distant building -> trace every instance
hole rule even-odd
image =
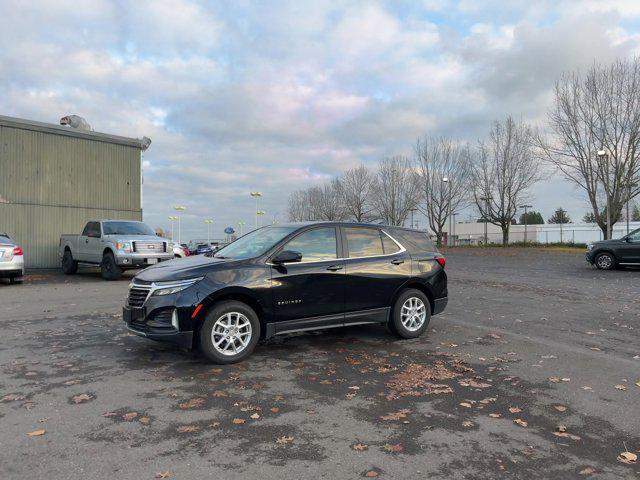
[[[80,233],[87,220],[94,219],[142,219],[141,194],[141,153],[143,146],[140,140],[4,116],[0,116],[0,232],[6,232],[24,248],[26,268],[49,268],[58,266],[57,248],[61,233]]]
[[[527,225],[526,231],[527,241],[544,244],[551,243],[588,243],[602,239],[602,232],[597,224],[575,223],[563,224],[561,229],[560,224]],[[484,232],[485,224],[474,222],[460,222],[452,226],[452,235],[449,235],[448,229],[449,225],[444,228],[446,239],[451,239],[450,244],[461,245],[476,245],[483,244],[485,239]],[[502,231],[500,227],[492,224],[487,224],[487,239],[489,244],[502,244]],[[525,241],[525,225],[510,225],[509,243]],[[626,221],[615,223],[613,230],[613,238],[620,238],[626,234]],[[630,232],[640,227],[640,222],[630,222]]]

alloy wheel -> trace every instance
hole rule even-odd
[[[252,333],[252,329],[250,321],[244,314],[237,312],[230,312],[223,315],[216,320],[211,333],[211,338],[214,348],[220,353],[227,356],[231,356],[236,355],[243,351],[250,343]]]
[[[419,330],[426,320],[426,308],[424,303],[419,297],[409,297],[403,304],[401,310],[401,321],[403,326],[409,331],[413,332]]]

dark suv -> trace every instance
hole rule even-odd
[[[618,266],[630,266],[635,265],[640,266],[640,227],[619,239],[605,240],[592,243],[587,246],[586,260],[600,269],[607,270],[615,268]]]
[[[427,329],[431,316],[443,311],[447,303],[447,277],[444,270],[445,262],[425,233],[403,228],[351,223],[300,223],[274,225],[253,231],[211,255],[191,257],[162,263],[143,270],[132,281],[123,314],[128,329],[135,334],[155,340],[171,342],[183,348],[199,347],[208,358],[217,363],[234,363],[249,356],[259,340],[283,333],[370,323],[387,324],[392,331],[403,338],[416,338]]]

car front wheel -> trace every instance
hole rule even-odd
[[[598,269],[605,270],[610,270],[616,267],[616,261],[613,255],[607,252],[604,252],[597,255],[595,259],[595,264]]]
[[[390,329],[399,336],[403,338],[416,338],[426,331],[431,318],[431,307],[428,299],[424,293],[415,289],[407,289],[401,293],[394,305],[391,318],[389,324]]]
[[[237,301],[224,301],[214,306],[207,315],[200,331],[200,345],[202,353],[211,361],[218,364],[229,364],[241,361],[249,356],[253,351],[260,338],[261,326],[257,315],[253,309],[244,303]]]
[[[101,264],[101,273],[102,277],[106,280],[118,280],[121,276],[123,271],[117,264],[113,253],[109,252],[104,255]]]

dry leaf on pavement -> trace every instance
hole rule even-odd
[[[618,457],[618,460],[624,463],[629,464],[635,464],[637,460],[637,455],[631,452],[626,451],[621,453]]]
[[[240,418],[235,418],[232,420],[233,424],[239,425],[240,424],[244,424],[245,422],[245,420]]]
[[[188,409],[201,407],[204,403],[205,400],[201,398],[194,398],[179,404],[179,408],[182,409]]]
[[[157,472],[154,478],[157,479],[165,479],[170,478],[170,472],[167,471],[163,472]]]
[[[27,435],[32,437],[35,436],[41,436],[45,434],[47,432],[43,429],[39,429],[41,430],[37,430],[27,433]]]
[[[133,421],[138,415],[138,413],[136,412],[130,412],[123,415],[123,419],[126,421]]]
[[[626,391],[626,386],[622,384],[618,384],[614,386],[616,387],[615,388],[622,391]]]
[[[591,467],[587,467],[585,468],[578,473],[581,475],[591,475],[597,471],[593,468]]]
[[[370,470],[365,473],[365,477],[369,478],[378,477],[379,475],[379,473],[378,472],[374,470]]]
[[[489,416],[493,418],[500,418],[501,416],[501,414],[497,413],[490,413]]]
[[[563,412],[567,410],[567,407],[566,407],[562,405],[555,405],[553,406],[557,411],[562,412]]]
[[[251,418],[255,420],[255,419],[259,419],[260,417],[261,416],[257,413],[255,413],[250,416],[250,418]]]
[[[199,430],[199,427],[198,427],[194,425],[182,425],[177,428],[178,433],[190,433],[195,432]]]
[[[93,398],[94,397],[89,394],[85,393],[77,395],[76,395],[72,397],[72,399],[73,403],[78,404],[86,402],[92,400]]]
[[[289,436],[284,436],[276,438],[276,442],[278,444],[288,444],[293,442],[294,438],[295,437]]]
[[[510,413],[520,413],[522,410],[520,408],[516,407],[510,407],[509,409]]]
[[[381,419],[386,421],[393,420],[399,420],[406,417],[411,411],[408,409],[401,409],[400,411],[396,412],[392,412],[386,415],[384,415],[380,417]]]
[[[470,403],[466,402],[461,402],[459,405],[466,408],[470,408],[473,406]]]
[[[515,419],[514,422],[515,423],[520,426],[526,428],[528,425],[529,424],[525,421],[519,418],[517,419]]]
[[[352,445],[351,448],[356,451],[364,451],[368,449],[368,445],[360,443],[359,443]]]
[[[462,426],[465,427],[473,427],[474,425],[474,423],[470,421],[464,421],[463,423],[462,421]]]

